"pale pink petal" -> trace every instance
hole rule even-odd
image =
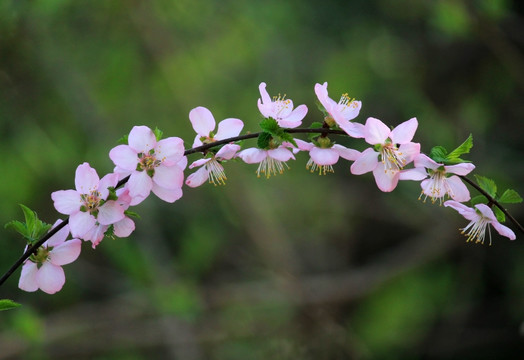
[[[325,81],[322,85],[317,83],[314,88],[315,92],[316,95],[320,102],[328,112],[332,106],[333,100],[328,97],[328,93],[327,88],[328,84]]]
[[[202,135],[197,134],[195,137],[192,147],[194,148],[197,147],[204,145],[203,144],[201,140]]]
[[[129,189],[131,197],[139,196],[143,197],[147,197],[152,189],[153,183],[152,178],[144,171],[136,172],[131,175],[128,181],[127,185]]]
[[[131,198],[130,205],[131,206],[135,206],[139,204],[145,200],[149,194],[146,196],[138,195]]]
[[[77,239],[73,239],[68,241],[67,241],[60,245],[53,248],[53,249],[49,254],[49,260],[52,264],[60,266],[68,264],[76,260],[80,254],[81,250],[81,240]]]
[[[359,156],[362,154],[358,151],[353,149],[347,148],[341,145],[337,144],[336,144],[331,148],[334,150],[338,153],[340,157],[344,158],[346,160],[354,161],[359,158]]]
[[[114,224],[113,225],[114,230],[114,234],[118,237],[122,238],[127,237],[135,230],[135,225],[134,221],[127,217],[124,218],[124,219]]]
[[[167,202],[172,203],[181,198],[183,194],[182,190],[181,188],[169,189],[163,188],[155,184],[154,185],[152,190],[154,194],[162,200]]]
[[[307,114],[308,110],[307,106],[305,105],[300,105],[291,112],[287,117],[279,119],[277,119],[278,125],[284,128],[294,128],[301,125],[302,121]]]
[[[90,213],[80,211],[71,215],[69,221],[70,230],[73,237],[83,239],[86,233],[95,225],[96,221],[94,217]]]
[[[413,138],[418,126],[418,122],[416,118],[413,118],[400,124],[393,130],[391,132],[390,138],[394,144],[404,144],[410,142]]]
[[[241,148],[240,145],[234,144],[227,144],[221,148],[216,154],[216,158],[225,160],[229,160],[233,158]]]
[[[405,164],[408,164],[413,161],[414,158],[420,154],[420,145],[421,144],[417,143],[407,142],[409,143],[401,144],[398,149],[406,161]]]
[[[109,152],[109,156],[115,165],[124,170],[131,171],[135,171],[139,160],[137,152],[127,145],[118,145]]]
[[[310,151],[315,145],[311,143],[309,143],[300,139],[294,139],[297,144],[298,148],[303,151]]]
[[[451,196],[453,200],[461,202],[470,201],[470,192],[466,186],[458,176],[452,176],[448,178],[447,177],[446,181],[451,191],[449,195]]]
[[[365,141],[370,144],[374,145],[375,144],[384,144],[386,140],[390,136],[391,130],[383,122],[378,119],[371,117],[367,119],[365,126],[366,130]]]
[[[65,275],[63,269],[59,266],[53,264],[49,262],[44,262],[36,274],[36,278],[39,288],[43,291],[49,294],[53,294],[61,290],[65,282]]]
[[[182,171],[186,168],[188,161],[186,156],[183,156],[181,160],[177,162],[176,166],[178,166]]]
[[[261,95],[261,99],[258,99],[257,103],[259,110],[262,114],[263,116],[267,118],[271,116],[272,114],[272,101],[266,89],[266,84],[267,83],[263,82],[259,84],[259,91]]]
[[[183,177],[184,179],[183,171],[177,166],[169,166],[171,167],[163,166],[158,166],[155,170],[153,178],[153,182],[162,187],[168,189],[173,189],[181,187],[183,184]]]
[[[216,123],[214,118],[211,112],[207,108],[199,106],[195,108],[190,111],[189,116],[191,122],[194,130],[201,136],[209,136],[209,133],[215,129]]]
[[[170,138],[163,139],[158,142],[155,148],[155,152],[157,159],[162,160],[164,164],[169,166],[181,160],[184,155],[185,148],[184,147],[184,143],[182,139],[177,137],[168,137]]]
[[[82,194],[88,194],[92,190],[97,189],[99,181],[99,177],[95,169],[91,168],[89,164],[85,162],[77,167],[75,174],[75,186],[77,191]]]
[[[108,174],[103,177],[98,185],[98,192],[99,192],[102,199],[106,199],[109,194],[109,189],[108,191],[109,186],[114,188],[118,182],[119,178],[119,174],[113,173],[112,174]]]
[[[145,126],[134,126],[130,132],[128,139],[128,143],[130,147],[138,153],[147,153],[156,146],[156,138],[154,133],[149,127]]]
[[[424,179],[428,176],[426,170],[422,168],[413,168],[411,169],[401,170],[399,174],[399,180],[408,180],[419,181]]]
[[[497,222],[496,216],[495,215],[490,207],[485,204],[476,204],[475,207],[481,212],[482,216],[489,219],[493,222]]]
[[[293,153],[289,150],[285,148],[280,147],[275,149],[267,150],[268,156],[280,161],[287,161],[291,159],[295,160]]]
[[[212,160],[212,158],[204,158],[194,161],[189,167],[189,169],[193,169],[193,168],[201,166],[208,162]]]
[[[516,239],[516,235],[515,234],[511,229],[506,226],[501,224],[497,221],[491,223],[492,225],[499,234],[503,236],[507,237],[511,240],[515,240]]]
[[[254,148],[249,148],[240,152],[238,155],[243,161],[249,164],[260,163],[263,159],[267,157],[267,151],[265,150]]]
[[[344,123],[339,123],[337,122],[341,129],[345,132],[352,137],[357,138],[364,138],[366,135],[366,128],[363,124],[350,122],[349,121]]]
[[[322,149],[322,148],[314,147],[310,152],[311,159],[318,165],[332,165],[336,163],[339,159],[339,155],[337,151],[331,148]]]
[[[424,154],[419,154],[414,157],[414,163],[415,167],[423,167],[429,169],[434,170],[443,165],[438,163],[437,163],[433,160]]]
[[[206,182],[208,180],[209,176],[209,171],[206,167],[202,167],[195,172],[189,175],[186,180],[186,185],[193,188],[200,186]]]
[[[468,174],[475,169],[475,165],[471,163],[461,163],[455,165],[445,166],[445,168],[446,172],[451,173],[458,175],[464,176]]]
[[[124,214],[124,208],[117,202],[112,200],[107,202],[99,208],[99,212],[97,218],[98,222],[102,225],[110,225],[123,219],[125,215]]]
[[[44,244],[46,246],[50,246],[54,247],[59,245],[63,243],[67,238],[70,232],[69,225],[65,225],[56,233],[47,240]],[[58,219],[53,225],[51,229],[51,230],[61,223],[62,223],[62,219]]]
[[[346,121],[350,121],[358,116],[362,106],[361,101],[353,101],[349,104],[342,104],[344,103],[337,104],[336,108],[338,112],[342,114],[342,115]]]
[[[77,191],[73,190],[61,190],[52,193],[51,197],[54,202],[54,206],[57,211],[63,214],[70,215],[76,212],[78,212],[82,204],[80,195]]]
[[[21,274],[18,285],[19,288],[25,291],[29,292],[33,292],[38,290],[37,278],[37,274],[38,270],[37,264],[29,260],[27,260],[22,267]]]
[[[218,129],[216,134],[214,138],[217,140],[221,140],[229,138],[238,136],[243,129],[244,123],[240,119],[232,118],[228,118],[221,121],[218,125]]]
[[[450,207],[457,211],[461,215],[466,218],[466,219],[471,221],[477,219],[479,215],[478,215],[474,209],[470,208],[463,204],[453,200],[449,200],[444,202],[444,206],[446,207]]]
[[[355,161],[351,166],[350,170],[352,174],[356,175],[360,175],[374,170],[377,166],[379,162],[378,157],[379,153],[375,151],[370,147],[363,152],[361,154]]]
[[[384,192],[390,192],[395,189],[398,183],[399,179],[399,171],[393,172],[389,171],[385,171],[384,165],[380,162],[377,167],[373,170],[373,174],[377,185],[380,190]]]
[[[91,228],[91,230],[84,236],[84,240],[91,241],[92,243],[92,248],[95,249],[99,243],[103,240],[105,233],[108,230],[109,226],[107,225],[96,225]]]

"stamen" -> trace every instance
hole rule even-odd
[[[282,174],[286,166],[289,170],[289,166],[286,163],[268,156],[263,159],[260,163],[258,168],[256,172],[258,177],[260,177],[260,173],[263,173],[268,180],[272,174],[276,177],[277,173]]]
[[[385,172],[391,171],[392,173],[397,172],[405,166],[407,162],[403,154],[399,151],[397,147],[391,144],[389,144],[382,147],[381,152],[381,160],[384,165]]]
[[[206,168],[209,172],[208,178],[210,183],[214,184],[215,186],[220,185],[225,185],[225,180],[227,180],[223,166],[217,161],[214,158],[205,164]]]
[[[345,94],[342,94],[341,98],[338,104],[341,105],[343,105],[347,107],[351,107],[355,108],[358,106],[355,98],[351,98],[347,93],[343,93]]]
[[[484,244],[484,240],[486,231],[486,227],[488,227],[489,239],[489,245],[492,245],[491,233],[490,229],[488,225],[490,220],[480,215],[479,218],[470,222],[465,228],[461,229],[461,233],[468,237],[467,238],[466,242],[471,242],[475,241],[475,243],[480,243]]]
[[[325,175],[328,173],[334,173],[334,169],[333,169],[332,165],[318,165],[318,164],[314,162],[312,158],[311,157],[306,165],[306,169],[310,170],[311,174],[317,171],[318,170],[319,175]]]

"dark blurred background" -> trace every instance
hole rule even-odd
[[[455,211],[417,200],[421,185],[403,181],[393,193],[381,193],[370,175],[352,176],[347,161],[335,165],[335,174],[320,177],[305,170],[307,154],[300,154],[283,176],[256,179],[256,166],[235,162],[227,164],[228,185],[217,187],[207,184],[197,189],[184,188],[184,198],[171,205],[152,197],[134,209],[141,215],[136,232],[126,239],[105,239],[95,251],[85,242],[79,260],[65,267],[67,281],[60,294],[26,293],[17,288],[19,271],[0,288],[0,297],[23,303],[23,308],[0,313],[0,359],[514,359],[524,351],[524,236],[518,233],[516,242],[493,234],[493,246],[469,244],[457,229],[467,224]],[[245,121],[245,130],[258,131],[258,83],[266,81],[270,94],[284,93],[298,105],[305,102],[310,110],[304,125],[321,119],[315,105],[314,83],[327,81],[334,100],[346,91],[364,103],[358,121],[374,116],[393,126],[415,116],[420,120],[415,139],[426,153],[436,144],[452,149],[473,133],[475,146],[469,157],[477,166],[476,173],[496,179],[501,189],[511,187],[523,194],[524,28],[522,2],[505,0],[451,1],[386,0],[364,1],[234,1],[230,0],[126,1],[3,0],[0,4],[0,158],[2,163],[0,195],[0,224],[23,217],[19,203],[29,205],[48,223],[61,216],[54,209],[49,193],[73,187],[75,167],[86,160],[102,175],[114,168],[107,152],[135,125],[158,126],[168,136],[181,136],[189,148],[194,137],[187,113],[196,106],[207,106],[218,120],[233,116]],[[0,272],[4,272],[20,255],[25,243],[6,229],[1,235]],[[365,142],[336,138],[340,142],[363,151]],[[522,206],[510,207],[514,216],[524,222]]]

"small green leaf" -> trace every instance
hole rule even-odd
[[[329,115],[324,106],[318,101],[316,101],[316,105],[319,110],[320,111],[322,112],[324,116],[328,116]]]
[[[12,228],[19,233],[25,237],[28,237],[29,235],[26,227],[25,224],[20,222],[21,221],[14,220],[5,224],[5,228],[8,229],[8,228]]]
[[[21,306],[21,304],[20,304],[8,299],[0,299],[0,311],[13,309]]]
[[[140,219],[140,215],[137,213],[132,211],[126,210],[125,209],[124,213],[126,216],[131,217],[137,218]]]
[[[37,220],[37,216],[35,212],[26,206],[22,204],[19,204],[22,209],[24,213],[25,221],[27,229],[29,234],[31,234],[34,232],[35,226]]]
[[[260,127],[261,127],[263,131],[274,135],[275,134],[280,130],[280,128],[276,120],[272,118],[264,118],[260,123]]]
[[[128,143],[128,135],[126,135],[122,136],[119,140],[118,138],[117,142],[119,144],[127,145]]]
[[[522,202],[522,198],[516,191],[511,189],[507,189],[498,200],[501,203],[518,203]]]
[[[257,147],[261,149],[267,149],[269,148],[269,144],[272,138],[272,136],[270,133],[266,132],[263,132],[259,134],[257,141]]]
[[[286,132],[282,131],[282,133],[278,136],[281,140],[282,142],[286,141],[292,144],[296,147],[298,147],[298,146],[295,141],[292,135]]]
[[[438,163],[442,163],[446,161],[447,155],[447,151],[444,147],[440,146],[436,146],[431,149],[429,156],[433,160]]]
[[[314,122],[308,127],[311,129],[316,129],[321,128],[323,127],[323,123],[321,122]]]
[[[505,222],[505,215],[498,207],[494,206],[492,209],[496,217],[498,222],[503,223]]]
[[[497,191],[497,187],[494,181],[488,178],[479,175],[475,175],[476,180],[478,185],[492,197],[495,198],[496,196]]]
[[[472,206],[479,204],[486,204],[488,203],[488,199],[483,195],[478,195],[474,197],[470,200]]]
[[[155,127],[154,131],[153,131],[155,135],[157,141],[160,141],[162,139],[163,135],[163,131],[162,131],[157,127]]]
[[[449,153],[447,157],[449,161],[459,160],[461,155],[469,153],[470,150],[473,146],[473,141],[472,134],[469,135],[469,136],[464,142],[451,152]],[[460,161],[463,162],[463,160]]]

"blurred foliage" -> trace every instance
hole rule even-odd
[[[523,353],[523,247],[520,234],[514,243],[494,235],[493,247],[468,245],[456,229],[466,224],[457,214],[417,201],[420,184],[404,182],[390,195],[379,192],[371,175],[351,176],[347,162],[335,165],[335,174],[320,177],[305,170],[306,155],[299,155],[283,176],[256,179],[256,166],[233,162],[227,164],[228,185],[218,187],[184,188],[184,197],[173,205],[151,198],[135,209],[140,215],[135,233],[128,239],[105,239],[95,251],[86,243],[78,261],[65,267],[67,282],[60,294],[25,293],[17,289],[18,271],[0,290],[0,296],[23,304],[22,308],[0,312],[0,359],[136,359],[163,358],[186,359],[455,359],[513,359],[515,353]],[[495,179],[501,188],[514,188],[522,194],[522,119],[524,115],[523,6],[516,0],[483,0],[263,1],[204,0],[116,1],[8,0],[0,2],[0,153],[2,158],[0,224],[20,217],[19,203],[27,204],[50,224],[57,218],[49,193],[73,187],[75,166],[87,160],[101,175],[113,169],[107,153],[135,125],[159,126],[166,136],[181,136],[189,148],[194,137],[187,113],[196,106],[209,107],[217,121],[233,116],[245,121],[245,131],[256,131],[261,117],[256,106],[259,82],[267,82],[269,94],[285,94],[297,105],[305,103],[310,110],[304,125],[321,120],[312,86],[327,81],[332,98],[346,92],[363,102],[359,123],[371,115],[393,126],[415,116],[420,120],[416,138],[425,153],[438,144],[452,150],[471,133],[476,141],[469,157],[483,176]],[[25,243],[12,232],[4,231],[0,263],[4,272],[22,252]],[[337,142],[363,150],[364,142],[334,137]],[[519,205],[509,208],[517,219],[524,217]]]

